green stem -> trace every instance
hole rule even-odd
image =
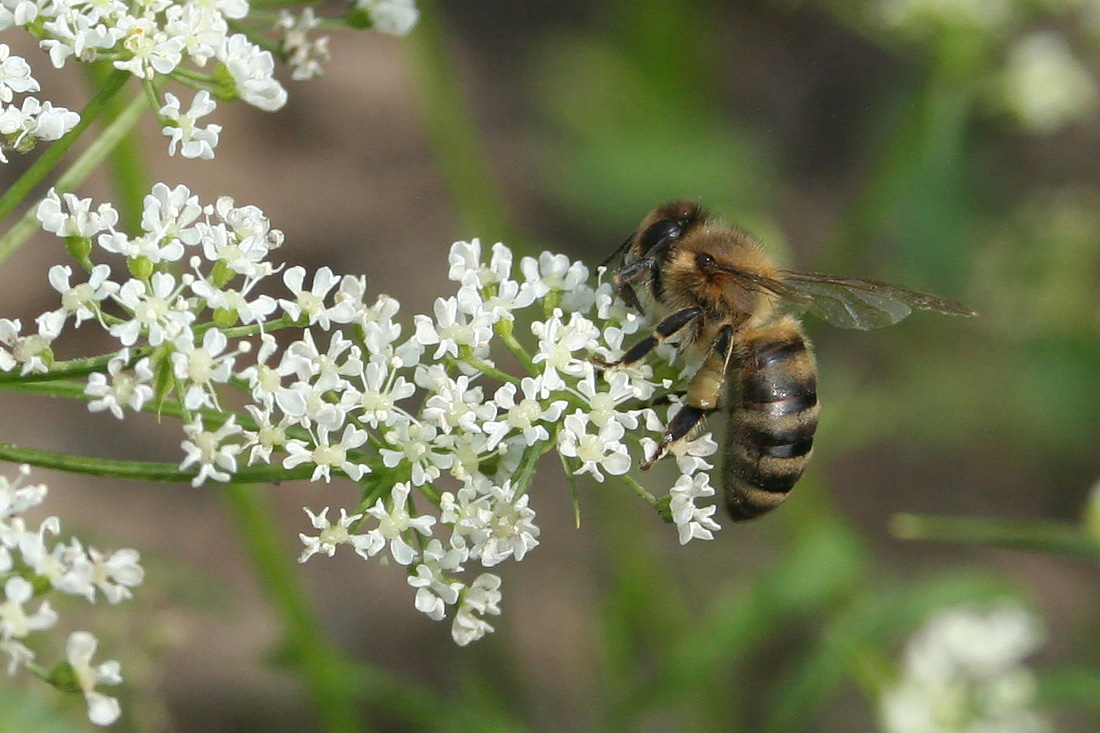
[[[424,122],[462,231],[492,241],[511,241],[515,239],[513,230],[504,213],[506,209],[470,110],[461,92],[461,85],[454,72],[456,66],[447,49],[443,18],[438,5],[430,0],[419,0],[420,19],[415,30],[405,41],[411,51],[411,59]]]
[[[87,177],[131,130],[145,108],[145,98],[142,93],[132,99],[129,104],[104,130],[99,136],[56,182],[54,189],[59,193],[72,191],[84,181]],[[8,215],[28,194],[30,189],[49,172],[56,160],[51,158],[48,164],[41,163],[63,142],[84,129],[79,125],[68,135],[54,143],[0,199],[0,219]],[[36,207],[31,207],[10,230],[0,237],[0,264],[37,230]],[[81,125],[86,118],[89,122],[101,112],[106,103],[95,104],[100,97],[96,97],[90,102],[83,112]],[[101,95],[108,91],[118,91],[112,84],[129,76],[129,72],[116,72],[101,91]],[[23,191],[20,187],[26,185],[28,189]],[[75,136],[68,144],[75,141]],[[41,170],[35,170],[41,165]]]
[[[658,501],[656,497],[645,489],[632,477],[628,473],[618,478],[625,482],[634,492],[648,503],[656,509],[658,505]]]
[[[111,156],[104,162],[113,181],[116,194],[113,202],[120,215],[119,229],[123,231],[140,232],[144,196],[149,191],[148,172],[143,164],[140,136],[126,134],[115,143]],[[87,76],[94,89],[107,84],[110,74],[109,69],[98,65],[87,66]],[[117,97],[106,101],[108,117],[115,119],[124,114],[127,105]],[[143,83],[142,95],[155,111],[157,99],[149,93],[151,83]]]
[[[326,731],[350,733],[367,729],[367,724],[358,711],[355,668],[325,634],[307,595],[303,589],[288,550],[279,540],[283,533],[264,495],[253,486],[235,485],[227,488],[224,494],[260,580],[283,623],[294,662],[298,667],[313,698],[316,712]]]
[[[80,474],[122,479],[182,483],[191,481],[198,472],[193,470],[181,471],[176,464],[168,463],[106,459],[68,454],[23,447],[8,443],[0,443],[0,460]],[[304,465],[289,469],[276,465],[242,466],[231,476],[229,484],[273,483],[272,482],[307,479],[312,475],[312,466]]]
[[[495,324],[494,330],[498,337],[505,345],[531,376],[536,376],[542,371],[534,363],[531,356],[527,352],[523,346],[513,335],[513,321],[502,320]]]
[[[967,543],[1014,549],[1048,552],[1093,560],[1100,559],[1100,546],[1078,527],[1067,523],[1037,520],[1014,520],[903,514],[897,514],[891,520],[891,530],[898,538],[934,541]]]
[[[110,100],[122,87],[131,74],[124,71],[115,71],[107,79],[81,112],[80,122],[68,133],[58,140],[53,142],[34,162],[18,180],[10,186],[0,199],[0,220],[7,218],[33,191],[55,167],[61,158],[81,136],[86,129],[108,109]],[[6,236],[0,239],[0,262],[6,259],[20,242]]]

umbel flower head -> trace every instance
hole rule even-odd
[[[54,369],[51,344],[72,328],[97,329],[108,344],[86,386],[90,409],[122,418],[134,410],[169,410],[182,418],[181,469],[195,487],[262,470],[267,479],[351,480],[361,486],[360,498],[332,523],[328,511],[306,509],[313,532],[304,533],[301,560],[334,553],[345,543],[365,559],[379,558],[406,567],[416,608],[435,620],[451,617],[454,640],[465,645],[492,629],[483,617],[500,611],[501,579],[490,571],[507,561],[522,561],[541,541],[536,505],[549,497],[532,496],[541,455],[556,450],[569,475],[604,482],[626,474],[663,433],[663,419],[647,403],[679,375],[667,363],[659,375],[647,364],[604,368],[622,355],[623,339],[639,329],[640,318],[619,302],[608,283],[593,282],[585,265],[551,253],[519,260],[500,242],[484,252],[478,240],[453,244],[446,264],[456,291],[438,298],[431,312],[402,321],[398,300],[369,293],[365,278],[277,263],[271,257],[283,238],[260,211],[225,198],[204,206],[186,187],[157,184],[147,197],[140,231],[121,231],[113,207],[50,192],[37,211],[45,231],[87,243],[86,277],[66,268],[49,273],[61,305],[38,319],[38,335],[21,336],[14,322],[2,369],[22,372]],[[714,494],[705,473],[717,445],[706,435],[676,447],[679,478],[671,482],[664,503],[640,491],[676,525],[680,542],[714,537],[714,506],[696,505]],[[525,374],[507,374],[496,364],[505,355],[521,364]],[[107,254],[126,257],[126,269],[108,264]],[[20,339],[37,339],[31,349]]]

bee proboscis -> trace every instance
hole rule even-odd
[[[839,327],[864,330],[892,325],[907,317],[914,307],[957,316],[977,316],[974,311],[952,299],[871,280],[778,269],[751,235],[710,218],[695,201],[674,201],[654,210],[608,261],[621,258],[612,278],[623,301],[656,319],[652,334],[633,345],[615,365],[640,362],[661,342],[677,343],[681,350],[695,350],[702,362],[683,394],[680,409],[670,421],[655,452],[642,467],[647,470],[676,442],[692,433],[709,413],[726,406],[728,422],[720,481],[733,520],[757,517],[782,503],[809,463],[818,419],[817,372],[813,351],[797,317],[786,306],[808,311]]]

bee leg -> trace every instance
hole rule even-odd
[[[597,361],[601,366],[610,367],[633,364],[643,359],[661,343],[675,335],[701,315],[701,309],[693,307],[688,307],[674,313],[658,324],[651,335],[634,344],[618,361],[610,362]]]
[[[664,454],[669,446],[692,432],[710,410],[706,410],[684,404],[666,427],[666,430],[653,456],[640,466],[642,470],[649,470]]]
[[[628,306],[636,310],[642,316],[646,315],[645,310],[640,302],[634,289],[629,283],[622,283],[619,287],[619,292],[620,296]]]
[[[614,278],[614,283],[618,293],[627,305],[638,310],[640,314],[645,314],[631,283],[645,275],[652,273],[656,263],[652,257],[645,257],[626,264],[617,271]]]
[[[682,407],[667,425],[665,432],[652,457],[641,466],[642,470],[648,470],[662,457],[669,447],[695,430],[707,415],[719,407],[724,390],[726,376],[732,354],[732,337],[734,329],[731,325],[726,325],[720,330],[704,363],[689,386]]]

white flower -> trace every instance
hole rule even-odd
[[[537,297],[542,298],[553,291],[562,292],[572,291],[586,282],[589,276],[588,268],[581,261],[571,262],[566,255],[542,252],[537,260],[530,257],[523,257],[520,267],[528,283],[532,286]]]
[[[695,506],[695,499],[712,496],[716,493],[709,483],[709,473],[699,473],[694,476],[682,475],[670,491],[670,512],[673,520],[677,527],[680,542],[683,546],[693,539],[713,540],[713,531],[720,530],[720,525],[712,518],[718,507],[712,505],[700,508]]]
[[[439,364],[429,367],[418,366],[415,379],[419,385],[434,392],[426,399],[421,415],[423,421],[437,427],[445,433],[449,433],[455,430],[463,430],[469,432],[481,432],[481,423],[495,416],[495,404],[485,404],[481,387],[470,387],[470,377],[461,375],[454,379],[449,377]],[[433,380],[426,375],[437,371],[441,378]]]
[[[208,91],[203,89],[196,94],[187,113],[182,113],[179,99],[168,91],[164,93],[165,103],[159,111],[160,116],[170,122],[162,128],[162,134],[169,138],[169,155],[175,155],[178,146],[182,157],[192,159],[212,159],[219,140],[219,135],[222,128],[219,124],[210,124],[203,129],[197,125],[199,119],[213,112],[217,106]]]
[[[116,604],[133,596],[129,589],[140,585],[144,579],[144,569],[139,565],[140,555],[135,549],[123,548],[107,554],[93,548],[88,548],[86,556],[91,572],[91,581],[111,604]],[[75,539],[74,544],[79,545]]]
[[[274,79],[274,59],[271,53],[253,44],[245,35],[238,33],[231,36],[222,48],[218,49],[219,60],[223,62],[235,83],[237,92],[242,100],[264,111],[271,112],[277,111],[286,103],[287,93],[280,83]]]
[[[21,576],[14,576],[7,579],[4,585],[4,599],[0,604],[0,641],[26,638],[31,632],[49,628],[56,624],[58,617],[47,601],[42,601],[35,612],[28,614],[22,606],[33,599],[34,593],[32,584]]]
[[[85,320],[101,319],[100,303],[110,295],[118,291],[119,285],[109,280],[111,268],[105,264],[98,264],[93,267],[87,282],[71,285],[72,268],[67,265],[53,265],[48,272],[48,279],[52,287],[61,294],[61,307],[57,312],[64,318],[70,314],[74,316],[76,326],[80,326]]]
[[[1005,104],[1020,120],[1024,126],[1039,133],[1048,134],[1069,123],[1081,120],[1096,109],[1100,94],[1096,82],[1091,74],[1074,55],[1064,36],[1056,31],[1041,31],[1030,34],[1015,45],[1008,59],[1002,86]]]
[[[331,479],[331,471],[336,468],[354,481],[360,480],[363,475],[372,471],[367,464],[354,462],[348,453],[363,445],[369,437],[368,432],[347,424],[339,441],[335,443],[330,443],[328,430],[319,428],[314,446],[301,439],[288,440],[285,447],[289,455],[283,460],[282,467],[289,469],[304,463],[311,463],[316,466],[310,480],[316,481],[322,478],[328,483]]]
[[[444,617],[446,606],[455,604],[463,587],[463,583],[451,579],[447,574],[462,572],[461,564],[465,558],[465,552],[455,547],[445,551],[439,539],[432,539],[425,549],[420,561],[415,568],[415,574],[408,576],[408,584],[417,589],[415,600],[415,607],[430,618],[437,621]]]
[[[321,24],[316,18],[312,8],[306,7],[296,20],[289,11],[282,10],[276,27],[285,32],[282,43],[288,66],[292,69],[292,78],[296,80],[304,80],[320,76],[323,72],[322,64],[329,61],[331,57],[328,47],[328,36],[323,36],[311,42],[307,34]]]
[[[499,603],[502,595],[499,590],[501,579],[492,573],[483,573],[467,588],[462,592],[460,603],[452,625],[452,637],[458,646],[467,646],[495,629],[481,617],[487,614],[500,615]]]
[[[296,320],[305,315],[310,325],[318,324],[326,330],[330,330],[333,320],[337,323],[351,323],[355,314],[354,308],[345,302],[328,307],[323,303],[328,293],[339,284],[339,278],[335,276],[332,270],[326,266],[320,268],[314,275],[312,287],[307,292],[304,288],[305,269],[299,266],[287,269],[283,276],[284,283],[294,296],[295,300],[280,299],[279,303],[290,317]]]
[[[320,552],[333,557],[339,544],[351,544],[357,553],[366,558],[374,556],[385,546],[385,542],[379,536],[368,534],[352,535],[348,529],[363,517],[362,513],[349,516],[344,508],[340,510],[340,518],[335,526],[326,519],[329,508],[325,507],[319,514],[315,514],[308,508],[304,508],[314,528],[321,531],[314,537],[299,533],[299,537],[306,547],[299,557],[299,562],[304,563],[313,555]]]
[[[458,359],[461,347],[466,347],[473,351],[474,355],[480,357],[492,338],[492,324],[487,313],[481,313],[471,316],[459,311],[457,297],[437,298],[434,308],[435,320],[423,315],[415,315],[416,332],[414,338],[419,344],[426,346],[439,344],[432,358],[439,361],[445,354]]]
[[[40,102],[36,97],[25,97],[20,107],[14,105],[4,108],[0,115],[0,133],[11,138],[10,147],[23,153],[32,148],[35,140],[48,141],[57,140],[74,128],[80,120],[79,114],[62,107],[54,107],[50,101]]]
[[[491,451],[514,430],[518,431],[522,434],[525,445],[530,446],[537,442],[549,439],[549,431],[538,422],[556,423],[568,403],[564,400],[555,400],[544,406],[539,400],[539,395],[542,390],[540,380],[526,376],[521,381],[519,390],[522,394],[522,399],[517,399],[517,388],[513,383],[506,383],[499,388],[492,399],[503,413],[503,420],[486,422],[482,427],[489,437],[486,449]]]
[[[486,497],[486,501],[476,517],[476,523],[468,534],[471,541],[470,556],[479,559],[483,566],[491,567],[510,557],[520,562],[525,557],[526,553],[538,545],[539,528],[533,523],[535,512],[528,507],[529,494],[518,497],[509,480],[501,486],[490,485]]]
[[[532,360],[536,364],[542,363],[544,370],[542,374],[542,396],[547,396],[550,392],[564,388],[566,384],[560,374],[580,378],[594,369],[589,361],[576,357],[574,352],[593,347],[600,332],[594,323],[575,312],[571,314],[568,323],[563,323],[561,309],[555,309],[552,318],[545,322],[534,322],[531,327],[532,333],[539,338],[538,350]]]
[[[393,468],[404,462],[410,463],[412,483],[417,487],[438,479],[442,469],[450,468],[454,460],[453,454],[436,452],[437,428],[426,424],[397,422],[392,429],[385,433],[384,438],[394,449],[383,448],[379,450],[386,468]]]
[[[204,299],[209,307],[227,314],[235,314],[239,322],[246,325],[253,323],[263,324],[277,308],[277,301],[270,296],[262,294],[249,299],[252,289],[263,280],[258,277],[246,277],[239,291],[228,287],[218,288],[198,272],[190,288],[194,294]]]
[[[13,100],[13,93],[33,93],[40,91],[40,86],[31,74],[31,67],[23,57],[11,54],[8,45],[0,43],[0,102],[9,103]]]
[[[621,411],[616,408],[623,403],[635,399],[635,391],[629,375],[620,371],[612,372],[605,381],[607,387],[606,391],[600,391],[594,370],[587,372],[577,384],[577,389],[588,403],[587,413],[592,423],[599,427],[613,421],[621,423],[627,429],[634,430],[638,427],[637,410]]]
[[[341,403],[345,405],[352,416],[373,428],[394,425],[399,418],[407,415],[396,407],[396,402],[411,397],[415,392],[415,386],[386,365],[372,360],[365,365],[361,375],[362,390],[351,386],[346,387],[341,396]]]
[[[94,212],[91,209],[91,198],[80,199],[71,193],[64,193],[60,197],[52,187],[36,209],[36,216],[44,230],[60,237],[83,237],[90,238],[103,231],[111,229],[118,223],[119,217],[118,212],[108,203],[100,204]]]
[[[414,516],[410,515],[408,502],[411,487],[409,483],[396,483],[391,491],[389,499],[391,507],[387,509],[385,500],[380,499],[366,512],[379,521],[379,527],[371,532],[389,544],[392,556],[397,563],[407,566],[417,559],[418,553],[406,540],[404,536],[411,529],[427,537],[431,537],[431,529],[437,520],[430,515]]]
[[[409,33],[418,20],[419,15],[413,0],[357,0],[356,6],[366,10],[374,27],[381,32],[397,36],[404,36]]]
[[[90,412],[108,410],[118,419],[123,419],[124,415],[123,409],[127,407],[139,412],[145,404],[153,398],[154,391],[151,385],[154,377],[149,358],[145,356],[137,362],[131,370],[122,371],[130,359],[129,348],[124,348],[107,363],[107,375],[97,371],[89,375],[83,394],[93,398],[88,405]]]
[[[86,699],[89,719],[93,724],[103,726],[110,725],[117,721],[122,713],[117,699],[96,691],[95,687],[101,684],[116,685],[121,683],[120,664],[113,659],[93,667],[91,660],[97,649],[98,641],[94,635],[84,630],[70,634],[66,647],[66,655],[77,682]]]
[[[468,242],[461,241],[453,244],[448,254],[449,270],[448,276],[450,280],[466,284],[472,275],[475,279],[475,287],[480,288],[506,280],[511,273],[513,257],[511,250],[502,243],[493,244],[490,262],[486,264],[481,261],[481,245],[479,239],[476,238]]]
[[[129,71],[138,78],[152,80],[156,74],[165,75],[169,74],[182,62],[183,40],[158,29],[156,22],[148,18],[125,15],[119,19],[117,27],[123,34],[122,47],[132,55],[128,58],[120,59],[112,62],[117,69]]]
[[[159,181],[143,199],[141,227],[144,232],[164,245],[179,242],[188,246],[197,245],[201,239],[202,233],[199,223],[203,210],[197,195],[192,194],[189,188],[181,184],[171,188]]]
[[[1042,642],[1042,633],[1036,620],[1025,608],[1006,602],[986,612],[967,607],[942,609],[907,644],[900,681],[882,695],[880,712],[883,728],[888,733],[977,733],[988,731],[1003,733],[1039,733],[1049,730],[1046,721],[1030,709],[1035,699],[1035,681],[1031,672],[1022,663],[1025,657],[1035,652]]]
[[[626,446],[620,442],[626,432],[621,422],[614,421],[608,422],[594,434],[587,432],[587,427],[592,422],[586,414],[578,411],[564,418],[563,426],[558,435],[558,451],[564,456],[577,459],[582,463],[576,474],[591,473],[596,480],[602,482],[604,477],[601,469],[612,475],[622,475],[630,469],[631,461]]]
[[[209,478],[226,483],[237,470],[236,456],[243,450],[243,445],[236,443],[222,443],[227,439],[239,436],[244,432],[235,422],[236,416],[232,414],[227,421],[214,431],[205,431],[201,417],[197,417],[183,429],[188,437],[181,443],[186,455],[179,468],[185,470],[198,463],[199,471],[191,483],[194,488],[200,486]]]
[[[21,364],[21,375],[32,373],[44,373],[48,371],[49,348],[57,333],[51,334],[51,319],[40,318],[37,322],[39,333],[24,336],[20,335],[21,323],[19,319],[0,319],[0,371],[10,371]]]
[[[195,314],[189,311],[186,301],[178,296],[184,284],[177,287],[175,278],[167,272],[154,272],[151,278],[151,292],[141,280],[133,279],[126,281],[112,298],[130,312],[132,319],[113,324],[108,331],[126,346],[134,345],[140,335],[145,334],[149,344],[155,346],[178,337],[195,318]],[[190,277],[185,277],[185,283],[190,281]]]
[[[230,379],[237,352],[226,352],[228,339],[223,332],[216,328],[210,328],[204,332],[201,345],[194,344],[194,335],[189,329],[174,340],[175,351],[171,355],[174,376],[187,387],[182,399],[185,409],[192,410],[209,407],[218,408],[218,403],[214,383],[226,383]]]
[[[28,509],[41,504],[44,500],[47,493],[47,488],[45,484],[38,484],[27,486],[22,485],[23,480],[30,475],[30,467],[24,464],[19,467],[17,479],[11,480],[6,476],[0,474],[0,527],[7,520],[14,516],[22,514]]]
[[[260,407],[254,404],[249,404],[244,407],[256,422],[258,429],[254,432],[246,432],[247,445],[250,449],[249,454],[249,465],[259,462],[270,463],[273,451],[277,448],[283,448],[288,440],[285,425],[273,422],[271,407]]]

